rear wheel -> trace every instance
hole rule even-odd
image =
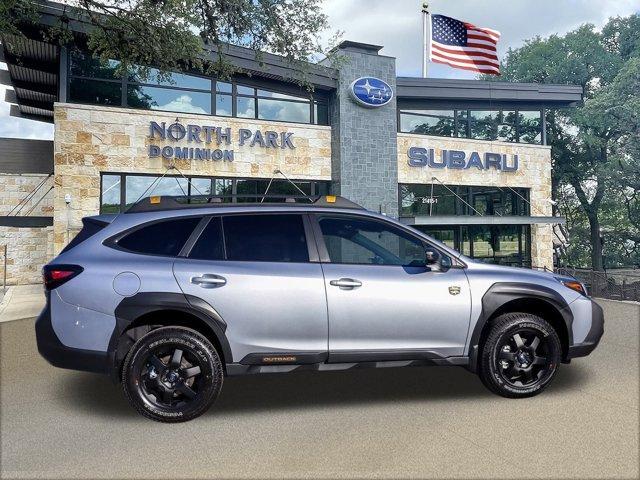
[[[558,335],[548,322],[535,315],[523,313],[508,313],[497,318],[494,322],[483,346],[479,366],[479,374],[482,381],[491,391],[505,397],[512,398],[530,397],[539,393],[551,382],[558,370],[562,352],[561,344]]]
[[[221,389],[223,381],[223,370],[219,355],[209,341],[199,333],[193,330],[181,327],[162,327],[150,332],[135,343],[124,362],[123,369],[123,388],[125,395],[134,408],[144,416],[160,422],[182,422],[190,420],[204,413],[216,399]]]

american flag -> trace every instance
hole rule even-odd
[[[447,64],[453,67],[489,74],[500,75],[500,66],[497,54],[497,42],[500,37],[500,32],[487,28],[483,28],[442,15],[432,15],[431,34],[432,38],[429,59],[434,62]]]

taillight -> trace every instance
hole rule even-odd
[[[83,271],[83,268],[77,265],[47,265],[43,267],[43,278],[45,287],[47,290],[51,290],[65,283],[79,274]]]

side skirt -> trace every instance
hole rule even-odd
[[[409,360],[352,362],[342,363],[315,363],[303,364],[257,365],[250,365],[238,363],[231,363],[226,366],[228,376],[254,374],[277,373],[285,373],[308,370],[315,371],[337,371],[361,368],[392,368],[416,366],[461,366],[466,367],[469,362],[469,357],[464,357],[453,357],[430,359]]]

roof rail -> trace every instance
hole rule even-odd
[[[160,195],[143,198],[129,207],[124,213],[134,213],[183,209],[190,208],[209,207],[260,206],[264,207],[273,206],[295,206],[306,205],[321,208],[326,207],[330,208],[363,209],[365,208],[343,197],[332,195],[313,196],[291,195],[265,195],[256,194],[252,195],[190,195],[168,196]]]

